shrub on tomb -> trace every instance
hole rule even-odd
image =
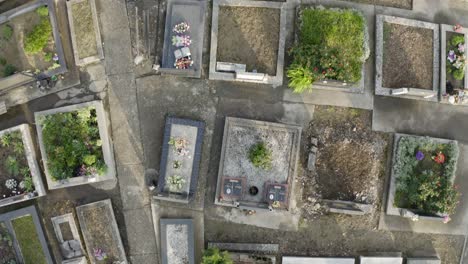
[[[465,42],[464,35],[455,35],[450,39],[448,48],[447,61],[447,65],[446,69],[447,73],[452,75],[456,80],[461,80],[464,78],[466,65],[465,46]]]
[[[2,36],[5,40],[9,41],[12,38],[13,34],[13,28],[9,25],[3,25],[2,28]]]
[[[204,252],[202,260],[202,264],[233,264],[233,262],[228,252],[226,251],[221,251],[217,248],[209,248],[204,251]]]
[[[263,141],[252,146],[250,150],[249,151],[249,159],[255,167],[267,170],[271,168],[272,158],[272,152]]]
[[[31,54],[36,54],[42,51],[47,45],[49,41],[52,36],[52,27],[48,18],[46,17],[42,17],[38,25],[35,26],[31,32],[26,35],[24,42],[24,49],[26,53]]]

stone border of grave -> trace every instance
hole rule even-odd
[[[60,67],[52,70],[41,73],[36,77],[31,73],[17,73],[4,78],[0,78],[0,90],[12,88],[30,83],[36,80],[36,78],[43,79],[56,75],[62,74],[68,71],[65,60],[64,53],[60,36],[55,8],[55,4],[54,0],[36,0],[36,1],[29,3],[0,14],[0,24],[4,23],[15,17],[34,10],[42,6],[47,6],[49,11],[49,16],[52,28],[56,51]]]
[[[48,187],[50,189],[56,189],[104,181],[115,179],[115,163],[113,151],[112,140],[109,135],[110,127],[110,122],[103,105],[102,101],[92,101],[88,102],[72,105],[47,110],[34,113],[36,128],[38,136],[38,140]],[[102,143],[102,148],[104,160],[107,167],[105,175],[99,175],[75,177],[59,181],[54,181],[49,173],[47,163],[47,157],[43,140],[42,129],[39,120],[41,117],[53,114],[75,111],[87,107],[94,107],[96,110],[99,132]]]
[[[282,263],[285,264],[310,264],[314,263],[325,264],[355,264],[357,260],[353,257],[305,257],[287,256],[283,256],[282,259]]]
[[[228,141],[229,133],[231,126],[239,126],[270,129],[285,130],[293,134],[293,140],[291,148],[291,154],[289,166],[288,181],[289,186],[288,193],[288,197],[292,196],[290,194],[294,193],[294,181],[298,170],[298,166],[302,127],[295,125],[291,125],[279,123],[232,117],[225,117],[225,121],[222,144],[217,180],[215,199],[215,205],[225,206],[249,210],[257,210],[272,211],[267,207],[253,206],[250,204],[244,204],[240,201],[235,203],[222,202],[220,198],[222,189],[224,161],[226,153],[226,146]],[[291,202],[288,198],[288,210],[291,210]]]
[[[208,248],[217,248],[221,251],[226,251],[232,256],[239,256],[241,260],[245,257],[255,258],[260,257],[265,258],[270,260],[273,264],[277,261],[276,257],[279,253],[279,244],[265,244],[243,243],[226,243],[208,242]]]
[[[104,59],[104,52],[103,50],[101,36],[95,0],[68,0],[66,2],[68,18],[70,28],[70,32],[72,40],[73,51],[76,65],[81,66],[96,62]],[[92,17],[96,39],[96,43],[97,53],[96,55],[80,59],[79,55],[78,50],[74,26],[72,10],[72,5],[75,4],[84,2],[88,1],[92,13]]]
[[[24,194],[16,196],[3,199],[0,199],[0,207],[9,205],[25,201],[39,197],[46,196],[46,191],[42,182],[41,173],[37,161],[36,154],[32,137],[30,128],[28,124],[23,124],[13,127],[0,131],[0,137],[7,133],[15,131],[20,131],[22,135],[22,138],[25,149],[25,153],[24,154],[26,157],[35,189],[36,195],[31,197],[30,198],[28,194]]]
[[[60,263],[63,264],[88,264],[86,257],[82,256],[84,257],[81,257],[73,259],[65,260]]]
[[[126,255],[120,235],[118,226],[116,222],[115,217],[114,211],[112,205],[111,199],[107,199],[99,201],[90,203],[76,207],[76,210],[79,222],[85,243],[88,256],[93,256],[93,250],[91,241],[89,241],[89,231],[87,230],[87,226],[86,221],[83,215],[84,211],[90,208],[102,207],[106,207],[110,213],[109,219],[112,219],[111,223],[106,223],[110,225],[113,230],[112,235],[114,240],[118,246],[119,255],[120,259],[120,264],[128,264],[127,260]],[[94,259],[95,258],[90,257],[89,260],[92,264],[97,264]]]
[[[13,241],[17,256],[22,263],[23,259],[20,248],[11,221],[18,218],[25,216],[31,215],[33,219],[35,226],[38,238],[42,247],[43,252],[48,264],[53,264],[52,258],[49,250],[48,246],[37,211],[34,205],[27,207],[5,213],[0,215],[0,222],[4,222],[13,237]]]
[[[160,228],[161,262],[163,264],[168,264],[167,253],[167,225],[187,225],[188,229],[188,254],[189,262],[186,264],[195,264],[195,259],[194,246],[195,242],[194,237],[193,219],[168,219],[160,218]]]
[[[447,57],[447,49],[446,42],[447,32],[459,33],[464,35],[465,43],[465,51],[468,52],[468,28],[463,28],[458,32],[454,30],[452,25],[442,24],[440,25],[441,45],[441,56],[440,60],[441,62],[440,85],[440,103],[451,103],[448,101],[448,97],[443,97],[446,93],[446,87],[447,75],[446,71]],[[464,88],[468,88],[468,67],[465,66]],[[466,101],[463,105],[468,104]]]
[[[340,81],[333,80],[329,80],[317,81],[312,84],[312,89],[333,91],[349,93],[358,93],[363,94],[365,90],[365,79],[366,77],[365,66],[369,58],[370,51],[369,42],[369,30],[366,16],[363,10],[352,8],[340,8],[318,5],[302,4],[304,5],[299,5],[296,9],[296,17],[294,25],[294,41],[296,44],[299,40],[300,18],[300,12],[304,9],[314,7],[312,8],[322,7],[333,10],[352,10],[357,12],[361,15],[365,22],[364,27],[365,50],[367,50],[367,57],[366,61],[362,63],[361,68],[361,74],[362,76],[359,82],[353,83],[348,83]]]
[[[439,66],[440,58],[440,49],[439,28],[438,24],[416,20],[392,16],[382,15],[380,14],[376,16],[376,48],[375,55],[376,53],[375,64],[376,69],[375,76],[375,94],[378,95],[407,98],[410,99],[422,100],[438,102],[439,98],[439,86],[440,64]],[[383,27],[385,22],[407,26],[429,29],[433,31],[433,57],[434,55],[433,64],[433,85],[432,90],[428,90],[408,87],[404,87],[397,89],[388,88],[382,86],[383,82],[383,59],[384,31]]]
[[[285,48],[286,30],[286,3],[261,1],[237,0],[214,0],[213,3],[211,32],[210,58],[209,69],[209,80],[216,80],[235,81],[270,84],[274,86],[279,86],[283,84]],[[280,9],[280,26],[278,50],[277,60],[276,75],[272,76],[262,73],[245,72],[245,65],[226,62],[217,62],[218,30],[218,19],[220,6],[231,6],[250,7],[269,8]],[[224,72],[217,71],[222,68]],[[240,73],[242,77],[237,77]]]
[[[367,255],[363,255],[359,256],[359,263],[362,264],[372,264],[376,263],[383,264],[403,264],[403,260],[402,253],[400,252],[378,252]]]
[[[166,200],[175,202],[188,203],[196,191],[201,158],[205,123],[201,121],[198,121],[173,117],[167,117],[164,130],[164,132],[161,159],[158,183],[158,193],[153,197],[157,199]],[[189,184],[190,186],[188,194],[174,194],[165,192],[165,177],[168,159],[168,153],[172,147],[168,143],[171,137],[171,128],[173,124],[193,127],[197,128],[197,135],[195,140],[194,138],[195,150],[191,155],[193,155],[192,170]]]
[[[169,74],[187,77],[200,78],[203,66],[202,61],[204,39],[205,27],[205,22],[207,1],[191,0],[170,0],[167,4],[164,39],[161,64],[159,71],[164,74]],[[199,9],[199,23],[195,25],[190,25],[191,29],[198,28],[197,32],[191,35],[192,43],[191,47],[198,44],[197,48],[191,51],[193,56],[192,58],[194,63],[191,69],[177,69],[173,67],[174,61],[168,61],[172,57],[170,53],[172,49],[171,39],[172,29],[172,17],[174,6],[179,5],[188,5],[192,6],[192,10]]]
[[[76,263],[81,263],[79,262],[84,256],[83,257],[84,251],[84,249],[80,236],[74,217],[73,213],[67,213],[69,214],[59,215],[61,216],[52,217],[51,220],[56,237],[59,243],[59,245],[61,245],[65,242],[66,242],[63,238],[62,232],[60,226],[60,224],[68,223],[73,236],[73,239],[79,243],[80,247],[81,254],[78,256],[68,259],[62,254],[63,258],[65,263],[69,263],[71,262],[65,262],[66,261],[72,261],[71,263],[75,263],[73,261],[79,261]]]
[[[388,192],[386,202],[386,214],[390,215],[406,217],[404,218],[410,218],[410,219],[415,217],[420,220],[428,220],[442,222],[444,221],[444,217],[434,216],[427,216],[419,215],[413,212],[409,209],[396,207],[394,204],[395,195],[397,187],[396,179],[397,175],[395,175],[394,168],[397,159],[396,154],[398,147],[398,143],[401,137],[415,137],[424,138],[424,136],[419,136],[407,134],[395,133],[393,143],[392,160],[390,180]],[[444,144],[453,143],[457,144],[459,143],[455,140],[444,139],[440,138],[426,137],[438,143],[446,143]],[[456,170],[453,176],[452,181],[454,181],[456,176]]]

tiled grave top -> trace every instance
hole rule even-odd
[[[204,122],[186,119],[171,117],[167,117],[164,131],[163,144],[160,167],[160,177],[158,181],[158,194],[155,198],[168,199],[174,201],[188,202],[195,192],[197,184],[201,155],[204,131]],[[168,178],[176,174],[185,180],[184,187],[182,191],[174,195],[169,189]],[[174,151],[174,147],[168,143],[172,138],[182,138],[188,140],[187,147],[188,153],[185,155],[179,155]],[[173,161],[180,161],[180,168],[174,170]]]
[[[360,264],[402,264],[403,262],[403,258],[401,257],[389,257],[371,256],[361,256],[360,259]]]
[[[183,76],[200,78],[202,69],[202,54],[204,35],[206,1],[188,0],[169,0],[167,4],[167,11],[165,27],[164,44],[162,58],[161,72]],[[190,29],[187,34],[190,35],[191,41],[189,48],[192,55],[193,64],[191,68],[187,69],[176,69],[174,66],[175,58],[174,51],[180,48],[173,47],[172,40],[172,36],[174,36],[173,28],[177,23],[186,22],[190,25]]]
[[[162,264],[181,264],[179,263],[195,264],[194,255],[194,239],[193,220],[189,219],[160,219],[160,228],[161,260]]]
[[[106,234],[112,241],[112,242],[117,248],[107,249],[117,252],[118,256],[118,260],[115,261],[120,261],[120,264],[127,264],[127,261],[125,251],[122,242],[112,206],[111,199],[106,199],[108,200],[104,200],[76,207],[76,209],[83,236],[85,242],[88,255],[92,264],[96,264],[99,263],[95,258],[90,256],[94,256],[93,250],[104,245],[96,245],[93,239],[93,234],[90,230],[93,226],[85,216],[86,211],[97,209],[103,209],[107,212],[100,216],[102,221],[98,223],[109,228],[106,232],[111,232]]]
[[[39,144],[46,176],[47,182],[49,189],[54,189],[63,188],[97,182],[115,179],[115,164],[112,143],[109,133],[109,121],[103,105],[101,101],[91,101],[83,103],[61,107],[34,113]],[[87,107],[92,107],[96,109],[97,119],[100,137],[102,142],[102,149],[104,160],[107,166],[107,169],[104,175],[74,177],[60,181],[54,181],[49,173],[47,163],[47,156],[43,140],[42,129],[40,122],[41,117],[59,113],[72,112]]]
[[[355,258],[345,258],[323,257],[298,257],[284,256],[282,259],[282,263],[285,264],[354,264],[355,262]]]
[[[51,256],[42,228],[35,206],[31,206],[13,211],[8,212],[0,215],[0,222],[4,222],[7,228],[14,238],[13,241],[17,254],[17,257],[23,262],[23,258],[21,254],[21,249],[18,241],[13,227],[12,222],[16,219],[27,216],[31,216],[33,220],[41,247],[41,248],[36,250],[42,250],[46,260],[48,264],[53,264]]]
[[[439,85],[440,65],[439,67],[440,55],[439,26],[440,25],[432,23],[404,18],[384,15],[376,15],[376,54],[375,93],[376,95],[395,96],[412,99],[425,100],[436,102],[438,101],[439,89]],[[433,31],[433,57],[434,55],[433,64],[433,85],[432,90],[429,90],[406,87],[405,94],[397,95],[392,93],[394,89],[383,87],[383,62],[384,56],[383,52],[384,46],[384,23],[390,23],[402,25],[429,29]],[[431,95],[435,96],[429,97]]]

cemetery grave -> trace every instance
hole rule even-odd
[[[161,255],[161,264],[195,264],[194,255],[194,238],[193,221],[190,219],[160,219],[160,233]]]
[[[77,262],[82,261],[84,253],[84,248],[81,242],[80,236],[77,225],[76,225],[73,213],[66,214],[54,217],[51,219],[55,234],[59,243],[63,259]]]
[[[377,95],[382,95],[399,96],[416,99],[428,100],[437,102],[439,93],[439,63],[440,59],[439,26],[440,25],[421,21],[397,17],[381,15],[377,15],[376,32],[376,79],[375,90]],[[414,43],[418,44],[416,49]]]
[[[294,180],[297,170],[298,154],[302,128],[298,126],[237,118],[226,117],[224,131],[216,193],[215,204],[245,209],[260,210],[290,210],[290,194],[293,193]]]
[[[293,59],[287,71],[287,75],[289,79],[289,87],[297,93],[308,91],[314,88],[360,93],[364,93],[364,64],[370,55],[369,43],[369,36],[366,19],[360,11],[352,9],[325,8],[321,6],[298,6],[297,11],[295,43],[290,52]]]
[[[0,131],[0,155],[2,161],[0,165],[0,206],[3,206],[31,199],[37,197],[46,195],[36,158],[34,147],[29,126],[24,124]]]
[[[243,243],[226,243],[208,242],[208,248],[204,252],[202,262],[202,264],[208,264],[218,260],[224,260],[223,263],[242,264],[274,264],[278,262],[276,256],[279,252],[279,244],[265,244]]]
[[[167,117],[164,133],[163,144],[160,167],[160,176],[158,180],[158,191],[155,198],[180,202],[188,203],[193,196],[196,189],[202,148],[204,129],[204,122],[171,117]]]
[[[282,3],[261,1],[225,0],[218,0],[213,2],[212,30],[211,39],[210,64],[210,79],[219,80],[232,80],[249,82],[266,83],[276,85],[282,85],[285,35],[285,11]]]
[[[62,107],[35,113],[36,126],[39,140],[39,144],[44,164],[45,172],[49,189],[61,188],[101,181],[110,180],[115,179],[115,168],[111,142],[108,133],[107,118],[101,101],[93,101],[85,103]]]

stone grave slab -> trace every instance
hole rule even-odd
[[[178,264],[180,263],[195,264],[194,253],[194,241],[193,220],[189,219],[160,219],[160,234],[161,256],[161,260],[162,264]]]
[[[283,264],[354,264],[355,262],[355,258],[323,257],[299,257],[287,256],[283,256],[282,261]]]
[[[441,262],[441,261],[438,257],[424,258],[423,257],[419,258],[415,257],[409,257],[407,258],[406,259],[406,264],[440,264]]]
[[[404,258],[395,256],[395,257],[374,256],[360,256],[360,264],[401,264],[403,263],[403,259]]]
[[[82,244],[77,226],[74,218],[73,213],[70,213],[59,216],[51,218],[51,219],[55,234],[58,240],[61,249],[63,259],[77,259],[77,262],[84,254],[84,248]],[[62,228],[62,227],[70,231],[72,234],[64,234]],[[70,235],[72,237],[65,237]]]

